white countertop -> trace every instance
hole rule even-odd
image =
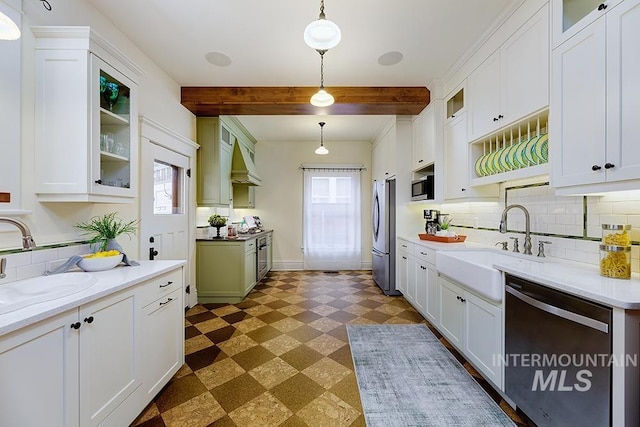
[[[531,261],[526,260],[528,256],[523,255],[515,258],[513,262],[501,261],[492,266],[497,269],[521,278],[528,280],[609,306],[632,310],[640,309],[640,277],[639,273],[632,273],[631,280],[607,278],[599,275],[599,265],[574,262],[562,259],[550,257],[544,258],[544,262],[536,262],[536,256],[531,256]],[[503,252],[497,248],[473,242],[453,243],[442,243],[398,236],[404,240],[437,250],[460,250],[481,249]]]
[[[146,280],[172,270],[186,263],[182,260],[156,260],[154,261],[140,261],[140,266],[119,266],[110,270],[90,273],[96,277],[97,282],[87,289],[68,296],[45,302],[39,303],[0,315],[0,336],[87,303],[129,287],[133,286]]]

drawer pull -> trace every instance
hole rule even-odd
[[[167,298],[169,299],[165,302],[162,302],[158,304],[161,306],[165,305],[167,304],[172,301],[173,301],[173,298]]]
[[[421,251],[420,254],[425,255],[427,255],[427,253]]]
[[[163,285],[159,285],[160,288],[162,288],[172,285],[173,283],[172,281],[168,281],[167,283]]]

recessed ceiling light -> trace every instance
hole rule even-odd
[[[231,58],[224,54],[220,52],[209,52],[205,55],[205,59],[210,63],[214,65],[223,67],[227,66],[231,64]]]
[[[395,51],[391,51],[382,55],[378,58],[378,62],[380,65],[387,66],[394,65],[400,62],[403,58],[403,56],[401,52]]]

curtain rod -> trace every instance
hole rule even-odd
[[[359,172],[368,170],[364,167],[360,167],[346,166],[342,167],[338,166],[325,167],[315,166],[308,166],[300,165],[299,170],[305,171],[309,170],[318,171],[357,171]]]

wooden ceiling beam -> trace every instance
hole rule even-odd
[[[430,103],[430,91],[425,87],[326,87],[327,91],[335,97],[335,103],[328,107],[314,107],[309,102],[310,98],[319,89],[315,87],[181,87],[181,103],[195,115],[201,117],[209,117],[223,115],[386,115],[417,115]]]

